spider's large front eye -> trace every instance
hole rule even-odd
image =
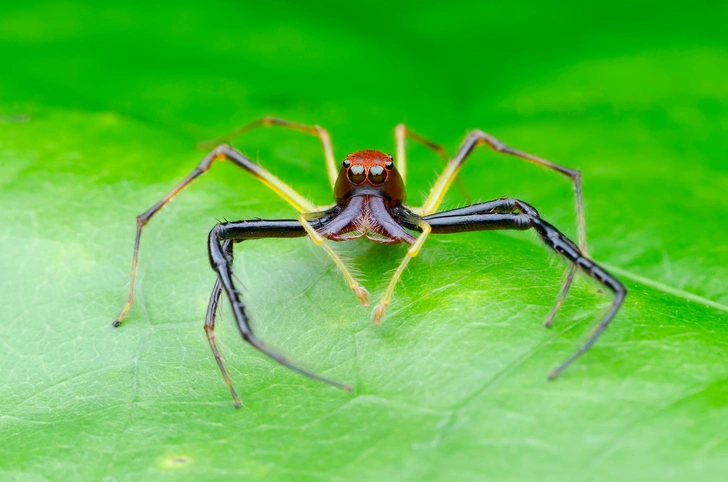
[[[366,178],[366,173],[364,168],[362,165],[356,164],[351,167],[348,171],[348,176],[349,180],[355,184],[361,184]]]
[[[377,185],[381,184],[385,181],[387,176],[386,172],[383,167],[378,165],[374,165],[376,166],[371,167],[369,171],[369,181],[373,184]]]

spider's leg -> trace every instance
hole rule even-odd
[[[496,200],[475,204],[465,207],[433,214],[427,217],[428,220],[477,214],[504,213],[513,213],[522,212],[534,216],[539,217],[539,213],[531,206],[516,199],[512,198],[501,198]],[[553,319],[559,309],[562,305],[567,295],[576,271],[576,266],[572,265],[567,273],[566,279],[561,289],[557,302],[544,321],[545,327],[551,327],[553,323]],[[394,210],[401,217],[410,218],[410,223],[412,223],[412,213],[404,209]]]
[[[410,248],[395,272],[382,298],[372,313],[372,319],[375,324],[379,324],[384,313],[391,300],[396,286],[410,260],[416,256],[427,238],[429,231],[428,218],[424,219],[406,208],[402,207],[395,207],[393,211],[409,228],[421,231],[416,241]],[[525,209],[515,205],[515,200],[504,198],[490,202],[475,204],[461,209],[434,214],[431,218],[446,217],[452,213],[457,214],[471,212],[511,212],[516,209]],[[532,213],[538,214],[536,210],[526,204]]]
[[[322,236],[318,234],[314,228],[307,220],[308,214],[301,214],[298,219],[308,234],[312,241],[323,249],[335,263],[340,272],[341,272],[350,288],[364,306],[368,306],[368,291],[360,284],[356,280],[348,268],[332,247],[327,244]]]
[[[552,225],[542,219],[538,215],[521,210],[517,213],[504,213],[494,212],[444,216],[440,214],[424,218],[433,234],[441,234],[488,230],[521,230],[534,229],[547,246],[570,261],[576,267],[614,293],[615,297],[608,312],[600,322],[586,342],[579,349],[576,353],[550,373],[549,378],[554,378],[595,343],[607,327],[625,299],[627,291],[623,284],[587,256],[570,240]],[[410,229],[419,229],[419,225],[406,216],[399,217],[404,226]],[[530,206],[520,201],[516,201],[522,206]]]
[[[587,253],[581,182],[581,175],[579,170],[571,169],[511,148],[492,136],[480,130],[475,130],[466,137],[455,156],[448,164],[445,170],[437,180],[420,212],[422,216],[432,215],[436,211],[453,181],[464,163],[477,146],[487,145],[495,151],[505,153],[554,170],[570,178],[573,182],[577,204],[577,222],[580,252]],[[568,271],[560,295],[554,308],[545,321],[545,326],[551,326],[552,320],[570,289],[575,272],[573,269]]]
[[[449,162],[450,158],[445,149],[440,145],[422,136],[413,132],[403,124],[398,124],[395,128],[396,152],[396,163],[397,169],[404,182],[406,183],[406,138],[410,138],[435,152],[441,158],[446,165]],[[455,180],[461,193],[465,199],[470,199],[460,178]]]
[[[291,129],[310,134],[319,137],[324,153],[329,180],[333,189],[338,173],[337,166],[334,157],[330,137],[327,131],[318,125],[310,126],[270,116],[266,116],[262,118],[238,128],[220,138],[210,141],[205,141],[198,144],[199,147],[206,148],[211,148],[224,143],[229,143],[232,139],[249,131],[255,128],[263,126],[277,126]]]
[[[381,320],[394,292],[397,283],[401,277],[410,260],[417,256],[430,231],[430,226],[426,221],[420,218],[416,222],[417,228],[421,233],[416,240],[408,250],[406,255],[401,262],[389,283],[386,290],[379,303],[372,312],[372,322],[377,325],[380,324]]]
[[[576,265],[572,265],[567,273],[558,298],[556,303],[552,309],[549,313],[544,321],[544,326],[550,328],[553,324],[553,320],[556,314],[562,305],[567,295],[572,283],[574,277],[576,272]]]
[[[220,223],[211,230],[208,240],[208,246],[211,266],[218,275],[219,284],[225,292],[231,304],[234,316],[243,339],[255,348],[285,366],[313,379],[319,380],[345,390],[351,390],[350,386],[315,374],[294,364],[286,358],[273,351],[254,335],[239,292],[235,286],[231,266],[231,259],[226,252],[224,243],[230,241],[241,241],[250,239],[303,237],[307,235],[304,225],[296,220],[281,220],[271,221],[257,220],[226,223]],[[208,310],[208,318],[212,309],[213,315],[219,292],[218,284],[216,283]],[[224,378],[227,374],[217,352],[216,353],[216,358],[221,366]],[[230,385],[234,399],[236,396]],[[214,353],[215,348],[211,341]],[[226,383],[230,380],[227,376]],[[236,407],[239,400],[236,399]]]
[[[586,244],[585,222],[581,182],[581,172],[577,169],[572,169],[512,148],[490,135],[480,130],[475,130],[466,136],[455,157],[450,160],[446,169],[437,181],[425,203],[423,215],[434,214],[453,180],[464,163],[475,148],[486,144],[494,151],[508,154],[525,160],[529,162],[549,168],[571,179],[575,190],[577,207],[577,220],[578,236],[580,249],[583,253],[587,253]]]
[[[224,380],[230,391],[235,403],[235,408],[240,408],[242,404],[240,399],[233,386],[223,358],[217,345],[214,333],[215,321],[219,300],[222,290],[222,286],[220,278],[218,277],[213,288],[210,298],[204,326],[208,341]],[[232,259],[232,247],[233,245],[231,240],[226,240],[223,244],[222,250]]]
[[[227,160],[242,168],[270,188],[300,212],[311,212],[316,210],[315,206],[309,201],[275,176],[257,164],[253,162],[241,153],[227,145],[221,145],[212,150],[198,165],[193,171],[159,201],[144,213],[137,217],[137,228],[135,237],[128,297],[125,305],[113,323],[113,325],[118,327],[133,304],[135,279],[137,270],[141,235],[144,227],[154,215],[158,212],[178,194],[196,179],[210,169],[216,160]]]

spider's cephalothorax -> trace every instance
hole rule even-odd
[[[416,239],[402,227],[390,214],[391,208],[403,205],[405,192],[403,181],[394,164],[391,156],[375,150],[363,150],[348,155],[342,163],[334,189],[338,212],[335,219],[316,231],[322,236],[335,241],[346,241],[364,236],[379,243],[394,244],[401,242],[414,243]]]
[[[352,196],[369,194],[382,197],[389,206],[403,204],[405,199],[405,189],[403,181],[393,162],[393,156],[374,150],[363,150],[348,155],[341,164],[334,190],[336,203],[342,205],[347,204]]]
[[[368,292],[357,281],[347,266],[326,240],[344,241],[365,236],[379,243],[392,244],[403,242],[411,244],[372,314],[373,323],[379,324],[391,299],[396,285],[410,260],[417,256],[428,235],[493,230],[534,230],[548,247],[571,264],[556,304],[547,317],[544,325],[551,326],[554,316],[566,297],[577,269],[613,292],[615,296],[610,308],[585,343],[568,359],[551,372],[550,379],[556,376],[595,343],[618,311],[626,296],[626,288],[586,254],[586,247],[580,176],[579,172],[509,147],[483,131],[475,130],[466,137],[455,156],[450,159],[443,148],[399,125],[395,128],[396,158],[375,150],[362,150],[349,155],[340,164],[335,161],[328,133],[320,126],[308,126],[267,116],[235,131],[228,139],[259,126],[277,125],[318,136],[323,145],[328,175],[336,202],[333,207],[321,209],[240,152],[224,144],[216,146],[188,176],[146,212],[138,216],[128,300],[113,324],[119,327],[134,301],[134,286],[142,229],[154,215],[191,182],[210,169],[216,160],[227,160],[247,171],[270,188],[299,212],[297,219],[271,220],[252,219],[244,221],[218,223],[208,236],[209,261],[217,276],[208,307],[205,328],[211,349],[237,407],[242,404],[234,389],[214,336],[215,318],[220,297],[224,291],[231,305],[234,317],[243,339],[255,348],[284,365],[305,375],[345,389],[350,387],[303,369],[269,348],[254,334],[232,272],[233,244],[253,239],[308,237],[327,252],[343,275],[348,285],[364,305],[368,305]],[[475,148],[484,144],[495,150],[553,170],[571,179],[576,192],[579,245],[575,244],[556,228],[541,218],[538,211],[525,202],[511,198],[503,198],[437,213],[439,205],[463,164]],[[444,158],[447,164],[421,208],[410,209],[405,204],[405,138],[420,142]]]

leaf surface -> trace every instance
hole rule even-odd
[[[728,470],[728,229],[726,44],[718,34],[726,7],[709,4],[684,9],[613,4],[554,11],[537,3],[481,8],[455,1],[443,8],[369,4],[356,11],[333,5],[282,4],[277,7],[210,2],[171,8],[133,3],[122,9],[73,3],[2,5],[0,43],[5,52],[0,79],[0,237],[0,478],[23,480],[248,480],[720,480]],[[291,218],[296,213],[260,183],[223,163],[183,193],[144,229],[137,301],[121,329],[109,325],[124,302],[136,218],[186,175],[205,154],[194,145],[267,113],[330,128],[337,156],[365,147],[393,151],[393,126],[401,121],[453,152],[469,128],[482,128],[515,147],[583,171],[589,252],[622,279],[630,291],[627,303],[597,345],[553,383],[545,375],[578,348],[612,298],[580,278],[550,331],[540,325],[555,301],[565,267],[530,233],[475,233],[432,238],[408,269],[382,326],[375,327],[324,253],[307,239],[246,242],[236,247],[236,270],[259,337],[310,369],[355,385],[349,394],[301,377],[256,353],[241,340],[225,303],[215,331],[245,408],[234,410],[201,328],[213,279],[205,249],[206,234],[218,219]],[[473,200],[512,195],[533,203],[547,219],[575,237],[574,202],[569,183],[557,174],[481,149],[462,171],[463,183]],[[319,145],[304,135],[267,128],[236,140],[235,145],[319,204],[332,202]],[[381,293],[406,249],[359,241],[336,245],[374,295]],[[431,151],[409,144],[409,204],[420,204],[442,165]],[[444,206],[460,206],[467,201],[453,188]]]

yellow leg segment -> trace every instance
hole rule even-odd
[[[133,304],[135,283],[140,250],[141,235],[143,229],[155,214],[162,210],[176,196],[194,181],[211,169],[216,161],[229,161],[251,174],[258,180],[268,187],[290,204],[299,212],[311,212],[316,210],[316,206],[285,183],[259,165],[254,163],[238,151],[226,145],[221,145],[212,150],[197,166],[193,171],[155,204],[144,213],[137,217],[137,227],[134,244],[128,296],[126,303],[112,324],[118,327],[126,316]]]
[[[400,124],[395,127],[396,156],[396,168],[405,184],[406,184],[406,163],[405,140],[407,132],[406,128],[404,124]]]
[[[322,247],[334,262],[344,277],[349,286],[354,292],[364,306],[368,306],[368,293],[366,289],[357,282],[347,267],[335,251],[326,243],[324,238],[316,232],[312,226],[308,222],[302,213],[298,219],[314,243]]]
[[[422,219],[418,224],[422,230],[422,232],[413,245],[409,249],[407,254],[398,267],[385,292],[379,303],[372,312],[372,320],[375,325],[380,324],[381,320],[394,292],[397,283],[401,277],[410,260],[416,256],[420,250],[431,230],[430,225]]]
[[[404,124],[398,124],[395,129],[396,150],[397,158],[397,168],[404,181],[406,173],[406,165],[405,142],[406,138],[412,139],[433,150],[447,163],[445,170],[436,183],[422,208],[409,208],[420,216],[424,216],[434,213],[442,200],[447,190],[455,179],[460,167],[460,162],[449,160],[447,153],[441,146],[408,130]],[[372,312],[372,320],[374,324],[379,325],[390,302],[397,284],[408,264],[419,252],[431,230],[430,225],[422,219],[419,224],[422,232],[415,242],[410,248],[395,272],[384,294],[379,303]],[[467,199],[464,187],[460,186],[463,193]]]
[[[397,156],[396,160],[397,164],[397,168],[404,182],[406,182],[406,157],[405,142],[406,138],[413,140],[433,151],[442,159],[445,164],[449,163],[450,158],[446,150],[440,145],[411,131],[403,124],[398,124],[395,128],[396,152]],[[462,182],[458,177],[455,181],[460,192],[467,201],[470,198]]]
[[[197,145],[202,148],[211,148],[223,143],[227,143],[234,138],[255,128],[262,126],[278,126],[295,130],[319,137],[324,151],[328,177],[332,188],[334,187],[338,173],[337,167],[333,153],[330,137],[327,131],[318,125],[310,126],[289,121],[269,116],[267,116],[243,126],[215,140],[201,142]]]
[[[456,162],[457,158],[449,162],[444,171],[437,180],[423,206],[420,213],[421,216],[426,216],[432,214],[436,211],[457,174],[461,166],[461,163]]]

